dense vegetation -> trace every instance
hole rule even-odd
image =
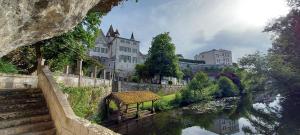
[[[233,82],[232,80],[224,76],[223,76],[216,80],[215,81],[208,78],[207,74],[203,72],[198,72],[187,86],[187,87],[182,90],[181,93],[182,103],[187,104],[203,101],[207,101],[211,100],[215,98],[229,97],[238,95],[237,87]]]
[[[0,59],[0,73],[17,73],[18,71],[16,67],[14,67],[16,66],[4,60]]]
[[[62,71],[66,65],[76,66],[76,60],[82,59],[86,62],[83,64],[96,65],[100,66],[98,62],[87,55],[86,51],[94,47],[96,38],[100,32],[99,27],[103,13],[97,12],[91,12],[85,17],[83,21],[69,32],[57,37],[52,38],[47,40],[41,41],[32,46],[27,46],[19,48],[13,51],[4,57],[5,60],[9,61],[21,69],[20,73],[29,74],[35,71],[37,67],[37,58],[38,52],[45,59],[46,59],[45,63],[49,66],[52,71]]]
[[[62,88],[63,92],[68,94],[68,100],[75,114],[80,117],[84,118],[97,123],[100,123],[102,119],[103,119],[105,115],[103,109],[104,111],[104,107],[101,107],[100,99],[103,95],[105,90],[105,86],[103,87],[95,87],[97,88],[89,87],[63,87],[62,85]]]

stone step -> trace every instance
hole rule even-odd
[[[41,101],[41,102],[25,103],[15,104],[5,105],[1,105],[0,108],[0,113],[2,112],[6,112],[17,111],[26,109],[30,108],[31,109],[37,109],[48,105],[44,102],[46,101]]]
[[[33,88],[35,89],[0,89],[0,95],[6,95],[15,94],[26,93],[41,92],[41,90],[39,89]]]
[[[42,122],[31,124],[22,125],[14,127],[2,129],[0,129],[0,134],[3,135],[14,135],[19,134],[32,133],[36,132],[43,131],[51,129],[55,128],[54,127],[54,125],[52,121],[48,121],[50,122]]]
[[[43,97],[43,93],[41,92],[21,92],[23,93],[16,94],[0,95],[0,100],[16,99],[20,99],[31,98],[39,97]]]
[[[4,112],[0,113],[0,120],[5,120],[12,119],[21,118],[33,116],[38,115],[48,114],[49,112],[46,105],[37,109],[33,109],[29,108],[26,110],[21,110],[9,112]]]
[[[138,114],[145,116],[152,114],[151,111],[144,110],[146,111],[142,111]]]
[[[40,115],[29,117],[14,119],[4,120],[0,121],[0,129],[2,129],[12,127],[28,124],[33,123],[44,122],[51,121],[51,116],[48,114],[44,114],[46,115]]]
[[[133,113],[134,113],[138,110],[136,109],[128,109],[127,112],[126,111],[126,110],[121,111],[124,113]]]
[[[56,133],[56,132],[55,128],[53,128],[51,129],[42,131],[34,132],[26,133],[21,135],[55,135]]]
[[[31,98],[24,98],[12,99],[0,100],[0,106],[5,105],[11,105],[15,104],[30,103],[41,102],[45,102],[45,101],[43,97],[33,97]]]

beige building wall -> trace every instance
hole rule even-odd
[[[111,26],[105,37],[103,33],[99,34],[101,35],[97,38],[96,45],[97,43],[96,48],[95,48],[89,52],[90,56],[97,56],[103,58],[107,58],[101,61],[103,62],[104,61],[106,71],[113,73],[116,72],[117,76],[126,78],[127,77],[133,74],[135,70],[135,66],[138,64],[144,63],[145,59],[144,55],[140,53],[140,42],[135,40],[133,33],[131,37],[132,38],[126,38],[120,37],[118,30],[114,30],[112,26]],[[107,53],[102,53],[101,51],[105,49]],[[100,52],[99,51],[99,47],[100,49],[101,47]]]
[[[219,50],[214,49],[209,51],[208,51],[200,53],[201,54],[195,55],[194,59],[197,60],[202,60],[206,62],[206,64],[211,65],[232,65],[232,52],[228,50],[219,49]]]

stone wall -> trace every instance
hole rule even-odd
[[[5,74],[1,73],[0,76],[0,88],[36,88],[37,86],[37,76],[24,75],[14,74]]]
[[[102,126],[94,124],[92,124],[88,121],[84,119],[77,117],[74,113],[69,103],[65,94],[59,89],[58,85],[54,79],[51,72],[48,68],[44,68],[40,74],[38,76],[38,87],[42,90],[46,100],[52,119],[54,122],[56,128],[57,134],[58,135],[116,135],[118,134]]]
[[[78,75],[74,75],[68,74],[70,75],[65,75],[55,76],[55,78],[58,83],[62,83],[66,86],[73,87],[78,87],[79,76]],[[101,86],[105,85],[107,86],[111,86],[111,80],[109,80],[97,78],[96,79],[91,77],[82,77],[81,81],[81,85],[79,86]]]
[[[0,88],[37,88],[37,81],[38,83],[37,76],[35,75],[30,75],[10,74],[6,74],[0,73]],[[82,77],[81,82],[81,86],[88,86],[86,87],[95,86],[105,86],[103,85],[110,87],[111,85],[111,80],[106,80],[98,78],[96,79],[89,77]],[[59,75],[61,76],[56,76],[55,78],[58,83],[62,83],[66,86],[73,87],[78,87],[78,80],[79,82],[78,76],[74,75]]]
[[[136,91],[149,90],[155,93],[162,92],[164,94],[171,94],[176,92],[180,90],[185,86],[183,85],[169,85],[161,84],[163,85],[157,84],[152,84],[140,83],[124,82],[119,82],[118,85],[119,85],[118,88],[121,89],[117,91]]]

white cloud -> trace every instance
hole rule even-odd
[[[245,54],[258,50],[265,50],[272,45],[270,45],[269,37],[265,33],[261,33],[266,22],[272,18],[286,13],[287,9],[283,2],[284,0],[199,0],[150,0],[152,1],[142,0],[137,3],[129,2],[122,6],[116,8],[105,17],[103,21],[103,29],[106,31],[111,23],[118,28],[121,33],[121,36],[129,37],[132,31],[133,33],[134,31],[136,39],[140,40],[142,52],[146,53],[154,36],[163,32],[170,32],[177,49],[177,53],[181,53],[186,57],[191,58],[197,53],[209,48],[208,46],[213,46],[217,48],[227,48],[232,50],[236,60]],[[236,45],[231,44],[227,45],[228,41],[222,43],[222,40],[237,40],[230,43],[236,43]],[[217,40],[219,44],[216,45]],[[249,34],[246,32],[252,32]]]

